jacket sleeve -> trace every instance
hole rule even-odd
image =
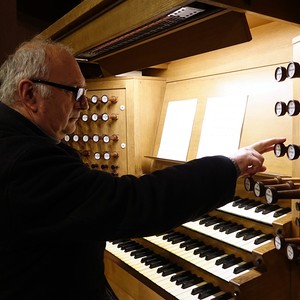
[[[66,154],[63,150],[54,148],[46,151],[35,150],[31,148],[28,152],[24,151],[17,163],[12,166],[9,173],[11,177],[6,192],[9,197],[10,216],[14,233],[37,239],[110,240],[122,237],[133,237],[144,236],[161,232],[196,218],[210,210],[231,200],[234,194],[237,174],[234,165],[229,158],[221,156],[208,157],[191,161],[185,164],[170,167],[144,175],[139,178],[131,175],[127,175],[117,178],[112,176],[108,173],[89,169],[79,160]]]
[[[232,200],[234,195],[236,182],[236,171],[230,160],[225,157],[215,156],[192,161],[186,164],[167,168],[144,176],[138,179],[134,177],[127,176],[118,182],[118,185],[116,198],[126,195],[127,202],[119,212],[119,218],[114,232],[122,234],[128,232],[132,235],[148,235],[167,230],[188,221],[199,218],[203,214]],[[132,222],[128,222],[131,218]]]

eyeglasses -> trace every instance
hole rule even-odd
[[[81,87],[77,87],[69,86],[61,84],[48,81],[45,80],[35,79],[30,80],[34,83],[43,84],[51,86],[65,90],[70,91],[75,95],[75,101],[79,101],[81,98],[81,97],[86,95],[87,89]]]

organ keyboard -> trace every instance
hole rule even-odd
[[[198,267],[209,272],[222,279],[228,281],[240,274],[245,273],[254,265],[250,262],[243,262],[241,258],[237,257],[233,254],[227,254],[221,249],[204,243],[199,240],[193,239],[184,234],[173,231],[164,235],[158,236],[146,237],[145,239],[167,250],[185,260],[192,263]]]
[[[120,262],[127,264],[129,272],[136,271],[145,279],[139,279],[148,286],[147,281],[151,281],[157,288],[152,288],[164,299],[239,299],[252,300],[258,293],[264,293],[264,299],[271,299],[275,296],[285,300],[288,294],[285,287],[270,289],[265,292],[265,287],[285,274],[287,268],[284,261],[278,259],[278,252],[275,248],[273,222],[280,222],[281,218],[285,219],[290,216],[290,208],[278,205],[271,205],[257,199],[235,197],[233,201],[203,216],[197,220],[188,222],[168,232],[158,235],[145,237],[141,239],[136,239],[108,242],[106,248],[108,253]],[[171,281],[178,275],[187,275],[186,281],[181,282]],[[205,286],[211,288],[204,293],[201,288]],[[287,283],[282,279],[283,287]],[[138,299],[147,299],[140,296]],[[201,293],[197,293],[200,289]]]
[[[108,242],[106,249],[111,253],[122,260],[132,268],[162,288],[169,294],[168,299],[185,299],[190,300],[195,299],[212,300],[210,299],[223,300],[233,299],[229,293],[223,291],[218,287],[211,283],[205,281],[200,277],[167,260],[167,259],[146,248],[134,241],[128,240],[120,240],[122,241]]]
[[[244,184],[238,182],[237,192],[242,196],[202,217],[198,220],[192,221],[174,229],[175,237],[169,240],[163,238],[169,233],[156,236],[133,239],[136,243],[158,255],[173,266],[185,272],[189,272],[203,281],[198,283],[194,282],[194,287],[178,286],[170,281],[171,277],[164,276],[157,270],[166,266],[155,260],[155,271],[139,260],[132,260],[132,256],[114,244],[108,242],[105,256],[106,276],[121,300],[194,299],[200,298],[209,299],[224,299],[249,300],[258,299],[259,294],[264,295],[264,300],[278,299],[288,300],[289,276],[287,262],[275,248],[273,238],[277,230],[287,233],[288,224],[291,219],[291,207],[289,201],[268,204],[265,198],[260,198],[252,192],[245,192]],[[151,80],[151,92],[156,91],[154,96],[144,91],[143,101],[127,102],[133,97],[137,97],[141,93],[133,93],[134,87],[142,85],[148,92],[149,79],[142,79],[89,81],[90,95],[94,100],[96,95],[118,95],[118,103],[91,102],[91,110],[84,112],[76,132],[65,141],[81,152],[85,162],[92,168],[110,172],[115,176],[129,173],[139,174],[162,168],[177,162],[156,159],[153,164],[141,156],[142,153],[151,153],[154,139],[147,139],[147,146],[144,140],[134,145],[142,145],[143,150],[127,146],[134,144],[135,135],[142,136],[138,133],[126,134],[126,128],[147,132],[150,137],[156,123],[146,122],[133,126],[129,120],[134,120],[133,112],[142,111],[141,115],[147,115],[149,111],[153,111],[153,99],[159,99],[164,81]],[[203,285],[210,288],[209,292],[200,292],[196,295],[192,295],[192,289]],[[99,116],[117,114],[117,120],[101,121]],[[158,122],[158,115],[154,114],[153,120]],[[272,289],[265,290],[267,285],[273,285]],[[113,142],[111,138],[115,135],[117,139]],[[145,101],[148,94],[151,101]],[[158,86],[153,89],[154,82]],[[101,139],[104,134],[107,138]],[[260,181],[267,178],[263,176]]]
[[[265,223],[271,225],[275,221],[289,213],[291,211],[290,207],[281,207],[277,205],[270,205],[262,202],[258,200],[238,198],[219,208],[217,210],[226,212],[240,216],[260,222]]]
[[[225,242],[242,249],[250,252],[257,247],[266,243],[274,236],[272,234],[264,233],[260,230],[256,230],[253,228],[249,228],[245,227],[241,224],[235,222],[227,221],[223,219],[216,217],[211,217],[208,215],[198,221],[194,221],[183,224],[186,227],[219,240]]]

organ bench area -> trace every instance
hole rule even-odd
[[[237,193],[233,201],[203,216],[199,219],[185,224],[168,232],[155,236],[107,242],[105,257],[106,275],[111,285],[121,300],[189,299],[213,299],[217,300],[236,299],[252,300],[263,295],[263,299],[300,299],[298,294],[291,295],[291,284],[295,284],[291,278],[299,279],[299,265],[300,251],[298,235],[293,232],[293,203],[289,201],[266,201],[264,192],[273,179],[287,181],[287,179],[269,174],[259,174],[252,178],[238,179]],[[180,162],[155,159],[152,163],[144,157],[153,154],[153,128],[158,127],[160,99],[164,96],[165,80],[151,77],[119,77],[88,81],[90,108],[82,113],[76,132],[72,135],[66,137],[65,141],[80,152],[84,161],[92,168],[112,173],[116,177],[127,173],[140,174]],[[289,251],[285,254],[287,246]],[[289,180],[295,180],[292,176]]]

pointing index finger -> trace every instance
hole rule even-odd
[[[263,140],[259,142],[252,144],[251,147],[255,150],[261,154],[268,152],[273,150],[275,144],[282,143],[286,141],[286,138],[271,138],[269,139]]]

